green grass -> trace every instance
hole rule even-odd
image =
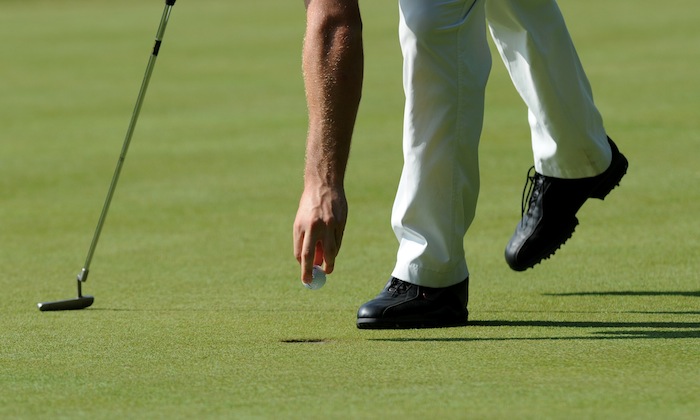
[[[607,201],[590,203],[580,213],[581,226],[573,239],[553,259],[525,273],[510,272],[501,255],[519,215],[520,194],[531,159],[525,110],[495,55],[481,153],[483,186],[477,218],[465,241],[472,277],[470,327],[438,330],[358,331],[354,325],[356,307],[378,292],[392,268],[396,245],[387,221],[401,165],[400,142],[402,99],[395,2],[364,1],[367,67],[365,90],[348,177],[351,217],[337,269],[324,289],[311,293],[300,286],[291,248],[291,227],[300,191],[306,117],[299,61],[304,16],[302,1],[242,2],[203,0],[177,2],[85,292],[96,296],[95,306],[81,312],[39,313],[35,302],[71,297],[113,171],[162,8],[158,1],[0,1],[0,373],[0,418],[500,418],[695,418],[700,409],[700,298],[697,209],[700,196],[697,151],[700,42],[697,1],[678,0],[664,9],[651,0],[561,1],[610,133],[631,160],[630,173]]]

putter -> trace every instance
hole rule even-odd
[[[39,303],[37,305],[40,311],[56,311],[85,309],[94,303],[94,296],[82,296],[82,283],[87,281],[90,266],[116,187],[138,118],[159,51],[172,8],[177,0],[165,0],[165,6],[155,38],[155,43],[151,54],[148,63],[126,134],[121,151],[107,194],[86,258],[85,263],[81,271],[77,276],[77,298],[58,301]]]

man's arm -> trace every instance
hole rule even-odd
[[[344,190],[344,177],[349,154],[352,135],[361,96],[363,72],[362,24],[357,0],[305,0],[307,20],[303,51],[303,71],[309,119],[304,177],[304,187],[294,225],[294,253],[301,266],[301,279],[306,282],[311,282],[313,264],[324,264],[325,272],[332,273],[336,256],[340,248],[347,216],[347,203]]]

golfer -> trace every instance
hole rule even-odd
[[[404,165],[390,220],[398,242],[396,264],[381,294],[360,307],[356,324],[360,328],[422,328],[466,325],[469,273],[462,242],[473,219],[479,192],[478,148],[484,113],[484,93],[492,63],[486,35],[490,32],[513,83],[528,108],[534,167],[528,175],[531,193],[523,204],[523,215],[505,249],[506,262],[517,272],[532,267],[554,253],[572,234],[578,221],[574,215],[589,198],[603,199],[619,183],[627,169],[627,161],[607,135],[587,79],[556,0],[399,0],[399,36],[403,59],[403,81],[405,100],[403,131]],[[293,229],[295,255],[301,266],[302,281],[310,282],[313,264],[323,264],[327,273],[333,272],[347,219],[348,207],[344,190],[344,177],[362,88],[363,72],[362,23],[358,0],[305,0],[307,24],[303,50],[303,69],[309,117],[303,189]]]

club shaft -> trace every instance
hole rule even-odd
[[[79,281],[85,281],[87,278],[87,274],[104,225],[130,144],[146,93],[159,51],[172,8],[175,2],[174,0],[167,0],[164,9],[155,39],[153,50],[150,56],[144,76],[126,133],[119,158],[117,162],[97,224],[85,261],[82,272],[78,277]]]

